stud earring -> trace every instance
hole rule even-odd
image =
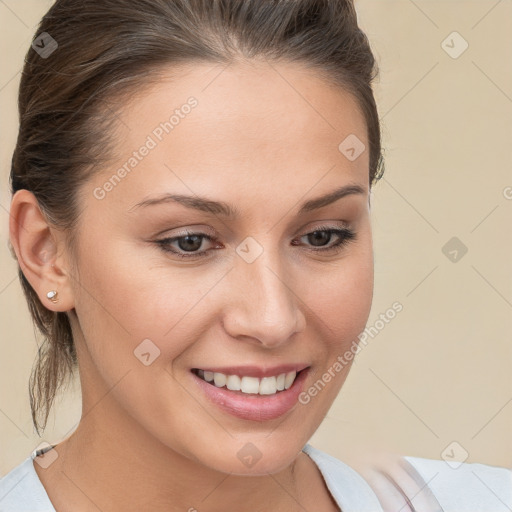
[[[58,292],[54,290],[50,291],[46,294],[46,295],[48,299],[54,303],[58,302]]]

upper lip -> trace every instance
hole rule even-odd
[[[247,376],[259,378],[274,376],[294,371],[298,372],[310,366],[307,364],[297,363],[295,364],[285,364],[269,367],[262,367],[254,365],[234,366],[212,367],[198,367],[192,369],[200,369],[206,371],[222,373],[226,375],[232,375]]]

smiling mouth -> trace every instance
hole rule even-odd
[[[277,375],[260,378],[255,377],[231,374],[226,374],[218,372],[206,371],[201,369],[193,368],[191,371],[197,376],[208,383],[218,388],[222,388],[242,394],[263,395],[276,395],[290,388],[299,374],[305,370],[284,372]]]

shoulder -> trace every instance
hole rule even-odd
[[[308,444],[301,450],[311,457],[318,467],[330,492],[343,511],[372,512],[383,512],[376,495],[372,489],[360,474],[342,461]]]
[[[0,511],[11,512],[56,512],[34,468],[32,456],[29,456],[21,463],[0,479]]]
[[[376,454],[373,461],[362,468],[361,473],[377,494],[385,512],[399,510],[421,510],[425,512],[510,512],[512,508],[512,473],[509,469],[477,463],[467,463],[398,455],[399,454]]]
[[[416,457],[404,457],[408,464],[412,465],[428,485],[446,512],[510,512],[512,508],[512,471],[507,468],[475,463],[459,463]]]
[[[423,512],[510,512],[512,508],[512,471],[508,468],[492,466],[478,463],[449,463],[441,460],[395,455],[382,458],[376,458],[375,462],[358,466],[357,471],[338,459],[308,444],[302,450],[314,459],[322,473],[329,489],[340,505],[344,505],[346,510],[389,512],[419,510]]]

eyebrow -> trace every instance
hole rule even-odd
[[[189,208],[198,210],[235,220],[241,216],[239,209],[227,203],[220,201],[216,201],[203,197],[167,193],[160,196],[145,199],[132,207],[129,211],[132,211],[137,208],[169,203],[177,203]],[[302,204],[297,215],[302,215],[308,212],[322,208],[346,196],[357,194],[366,194],[365,189],[356,184],[351,184],[339,188],[327,194],[307,201]]]

